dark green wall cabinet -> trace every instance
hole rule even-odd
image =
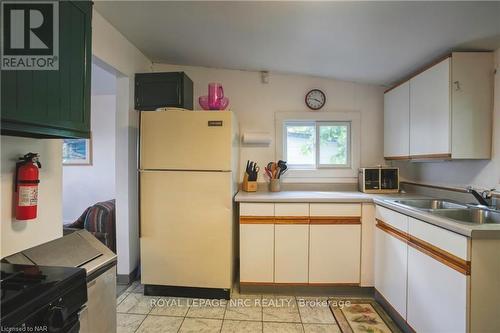
[[[137,73],[135,76],[135,109],[143,111],[152,111],[162,107],[175,107],[193,110],[193,81],[183,72],[164,72],[162,73]]]
[[[11,135],[28,137],[51,138],[88,138],[90,134],[90,98],[92,54],[91,45],[92,34],[91,30],[92,2],[88,1],[59,1],[59,70],[6,70],[1,72],[1,135]]]

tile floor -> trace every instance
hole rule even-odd
[[[205,304],[203,300],[196,300],[181,298],[143,296],[143,286],[135,282],[117,298],[118,333],[189,332],[198,332],[202,333],[221,332],[227,333],[234,332],[292,333],[296,332],[313,333],[341,332],[330,309],[326,304],[326,298],[307,297],[256,295],[240,295],[235,292],[231,297],[231,301],[215,301],[210,304]]]

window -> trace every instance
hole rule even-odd
[[[351,128],[351,123],[346,121],[284,121],[283,155],[291,168],[315,169],[326,168],[349,168],[351,165],[351,150],[350,146]]]
[[[357,183],[360,160],[360,147],[362,134],[361,129],[361,113],[355,110],[349,111],[339,111],[332,112],[297,112],[281,111],[275,113],[276,153],[276,160],[287,160],[290,169],[283,178],[282,182],[299,183]]]

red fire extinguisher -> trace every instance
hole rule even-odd
[[[38,154],[31,152],[18,159],[21,160],[16,163],[16,220],[26,220],[35,219],[37,215],[38,192],[39,176],[39,170],[41,167]]]

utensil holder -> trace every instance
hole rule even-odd
[[[272,192],[279,192],[281,190],[280,187],[280,179],[271,179],[269,183],[269,191]]]
[[[257,181],[248,181],[248,174],[245,173],[242,184],[242,190],[248,192],[256,192],[257,190]]]

